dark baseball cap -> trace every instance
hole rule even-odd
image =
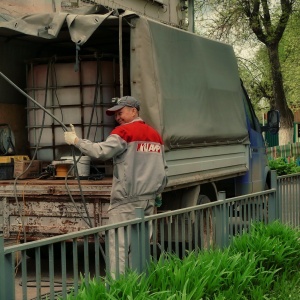
[[[116,105],[106,110],[106,114],[110,116],[114,115],[116,111],[120,110],[121,109],[126,106],[129,107],[133,107],[137,109],[139,112],[140,108],[140,105],[138,100],[131,96],[125,96],[120,98],[119,98]]]

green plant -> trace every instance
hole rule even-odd
[[[275,170],[277,171],[277,175],[281,176],[282,175],[286,175],[290,174],[299,173],[300,171],[300,166],[297,166],[297,165],[294,159],[291,159],[289,163],[285,158],[280,157],[269,161],[268,163],[271,170]]]
[[[246,253],[248,252],[256,254],[256,262],[261,269],[268,270],[280,270],[281,275],[284,271],[295,272],[299,270],[300,262],[300,256],[298,255],[300,252],[300,235],[299,231],[293,229],[275,220],[272,224],[266,225],[262,223],[255,223],[251,225],[250,233],[245,233],[234,238],[230,248],[233,253]]]
[[[221,300],[256,300],[267,299],[271,300],[280,299],[300,299],[300,259],[298,254],[300,250],[300,232],[278,222],[267,225],[261,223],[251,224],[250,231],[234,237],[231,245],[224,249],[217,249],[202,251],[197,253],[191,252],[181,259],[173,254],[163,253],[157,263],[151,262],[146,273],[138,275],[134,272],[130,271],[116,280],[111,279],[91,280],[88,287],[82,284],[77,297],[72,294],[68,296],[67,300],[90,300],[94,299],[113,300],[140,300],[144,299],[163,300],[187,300],[198,299],[206,300],[210,299]]]
[[[270,300],[284,300],[288,299],[295,300],[299,300],[300,298],[300,273],[298,272],[292,275],[291,277],[289,272],[285,272],[277,281],[275,281],[273,289],[270,294]]]

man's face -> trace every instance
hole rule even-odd
[[[138,116],[136,108],[126,106],[121,109],[115,112],[115,120],[116,120],[118,124],[122,125],[123,124],[128,123],[132,121]]]

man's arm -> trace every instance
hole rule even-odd
[[[71,130],[64,133],[65,140],[67,144],[76,146],[80,151],[86,155],[103,160],[107,160],[112,158],[115,156],[119,155],[124,152],[127,148],[127,143],[117,134],[113,134],[109,135],[106,141],[97,143],[96,142],[92,142],[88,140],[79,138],[76,133],[74,126],[70,123]]]
[[[80,151],[89,156],[103,160],[107,160],[119,155],[123,153],[127,148],[127,143],[121,138],[117,135],[113,134],[109,135],[106,141],[97,143],[92,142],[88,140],[78,138],[77,143],[73,145],[78,148]]]

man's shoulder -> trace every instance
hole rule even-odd
[[[117,135],[123,139],[128,142],[141,141],[150,141],[158,143],[163,144],[162,139],[159,133],[152,127],[148,125],[143,121],[138,121],[136,122],[128,123],[117,127],[113,130],[111,134],[113,134]]]

